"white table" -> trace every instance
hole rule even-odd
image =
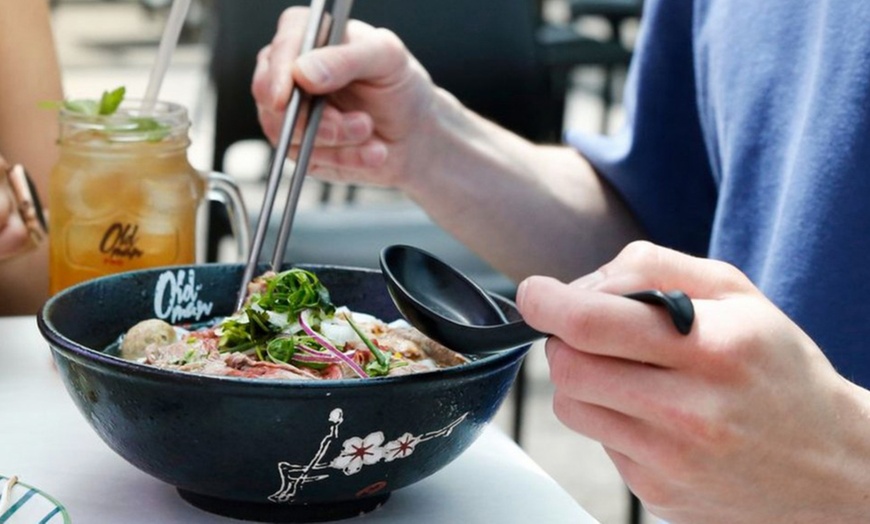
[[[110,523],[128,524],[240,522],[207,513],[184,502],[172,487],[141,472],[119,457],[102,442],[73,404],[53,366],[47,342],[40,335],[34,317],[0,317],[0,475],[17,475],[21,481],[41,489],[64,504],[75,524]],[[447,522],[480,523],[527,523],[534,522],[583,524],[596,522],[588,513],[513,442],[496,427],[490,426],[463,455],[438,473],[416,484],[394,492],[384,505],[373,513],[341,522],[408,522],[441,524]]]

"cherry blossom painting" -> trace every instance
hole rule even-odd
[[[428,441],[449,436],[454,428],[463,422],[470,413],[465,413],[444,427],[419,435],[406,432],[391,440],[381,431],[372,432],[365,436],[353,436],[344,440],[337,455],[328,458],[330,446],[339,440],[339,428],[344,420],[343,409],[338,408],[331,411],[329,415],[329,429],[322,439],[318,448],[310,460],[304,464],[279,463],[278,467],[281,483],[280,490],[268,497],[272,502],[292,502],[300,490],[305,484],[327,480],[332,474],[340,473],[347,476],[359,473],[365,467],[382,462],[391,462],[411,456],[417,447]]]

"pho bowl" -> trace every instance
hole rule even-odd
[[[201,375],[153,367],[114,356],[106,350],[130,327],[144,319],[160,318],[174,324],[198,322],[232,313],[244,267],[233,264],[209,264],[146,269],[98,278],[61,291],[46,302],[38,316],[39,329],[48,342],[67,391],[94,430],[118,454],[138,469],[175,487],[184,499],[203,510],[245,520],[277,522],[321,521],[349,517],[378,508],[395,491],[427,477],[451,462],[472,444],[493,417],[510,390],[528,345],[476,358],[467,364],[425,373],[392,377],[311,381],[271,380]],[[305,265],[327,287],[334,303],[390,321],[400,318],[379,271],[345,267]],[[495,296],[510,320],[519,317],[511,301]]]

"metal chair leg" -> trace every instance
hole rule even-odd
[[[518,445],[522,446],[521,438],[522,436],[522,429],[524,414],[524,407],[527,369],[526,368],[526,360],[524,359],[519,368],[517,376],[515,380],[513,389],[514,409],[513,413],[514,417],[512,430],[513,438]]]
[[[628,520],[629,524],[641,524],[643,520],[643,508],[641,503],[637,496],[629,490],[628,492],[630,500],[629,503],[629,516]]]

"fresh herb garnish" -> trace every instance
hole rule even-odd
[[[86,99],[64,100],[61,105],[66,110],[84,115],[97,116],[106,116],[114,114],[123,102],[126,90],[123,86],[111,91],[104,91],[99,101],[91,99]]]
[[[390,356],[383,351],[367,337],[351,318],[352,314],[348,313],[345,318],[351,327],[364,343],[374,356],[376,360],[369,362],[366,366],[365,371],[371,376],[386,376],[390,370]]]
[[[344,363],[360,377],[387,376],[393,367],[401,366],[407,363],[392,361],[390,354],[377,346],[353,321],[349,312],[343,316],[375,358],[362,367],[353,359],[353,351],[343,352],[318,331],[322,320],[335,316],[335,307],[330,299],[329,292],[314,273],[298,268],[294,268],[281,273],[267,276],[254,283],[263,290],[251,294],[240,311],[221,322],[219,330],[220,336],[219,347],[221,352],[249,351],[257,354],[258,360],[292,364],[320,370],[331,364]]]
[[[126,94],[126,88],[122,86],[110,91],[104,91],[99,100],[89,99],[80,99],[64,100],[60,102],[43,103],[42,106],[48,108],[62,108],[69,112],[85,116],[96,117],[110,116],[115,115],[123,102]],[[155,142],[162,140],[168,135],[170,130],[169,126],[154,118],[129,116],[123,123],[107,125],[105,129],[108,133],[121,135],[136,134],[143,134],[146,141]]]
[[[331,355],[340,360],[354,371],[360,378],[368,378],[370,375],[356,363],[354,359],[350,356],[346,355],[315,331],[306,318],[306,314],[309,314],[309,320],[311,311],[307,310],[300,313],[299,318],[300,325],[306,334],[310,336],[322,347],[328,351]]]
[[[302,310],[313,309],[327,316],[334,314],[335,308],[330,299],[329,292],[314,273],[297,268],[293,268],[278,274],[273,278],[267,280],[267,289],[261,294],[252,296],[249,302],[254,303],[263,309],[286,314],[289,319],[294,319]]]
[[[101,97],[98,110],[98,114],[103,115],[110,115],[115,113],[123,101],[126,91],[125,87],[122,86],[112,91],[104,91]]]
[[[268,342],[265,349],[265,354],[270,361],[277,362],[290,363],[296,351],[296,346],[297,342],[295,337],[289,336],[284,337],[276,337]],[[261,355],[261,360],[264,360]]]
[[[250,296],[241,310],[235,315],[224,320],[221,325],[221,336],[220,345],[221,351],[243,351],[257,347],[264,349],[268,339],[295,323],[299,314],[304,310],[313,310],[328,317],[334,313],[335,308],[330,299],[328,291],[313,273],[298,268],[294,268],[265,278],[265,291]]]

